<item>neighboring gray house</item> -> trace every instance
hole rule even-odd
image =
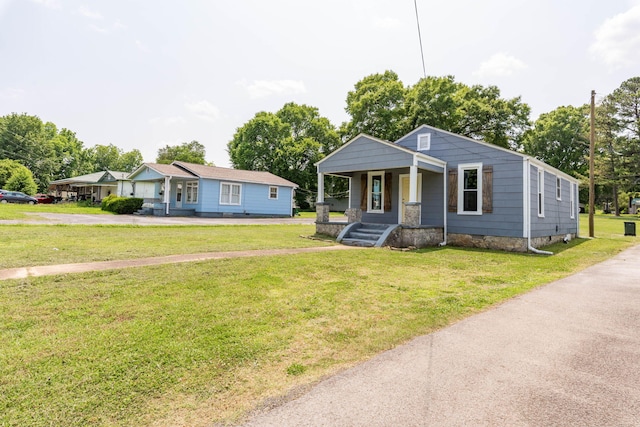
[[[104,198],[111,194],[115,194],[122,197],[129,197],[132,191],[131,181],[128,178],[129,173],[108,170],[59,180],[51,181],[49,185],[49,191],[55,193],[55,196],[61,199],[90,200],[89,201],[99,202]]]
[[[338,237],[343,243],[423,247],[447,244],[508,250],[541,252],[537,248],[579,235],[578,180],[532,157],[493,145],[428,126],[422,126],[393,143],[362,134],[353,139],[317,163],[318,177],[317,232]],[[328,207],[324,200],[324,178],[327,174],[349,178],[349,194],[348,225],[329,221]]]
[[[221,217],[234,216],[289,217],[293,212],[293,196],[296,184],[268,172],[240,170],[175,161],[171,164],[144,163],[128,176],[133,184],[133,196],[143,198],[145,203],[143,207],[149,214],[177,216]]]

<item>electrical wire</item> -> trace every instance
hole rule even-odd
[[[416,17],[418,35],[419,37],[420,50],[421,54],[422,64],[424,78],[428,77],[427,76],[426,73],[426,69],[424,56],[422,39],[421,34],[419,19],[417,4],[417,0],[414,0],[414,5]]]

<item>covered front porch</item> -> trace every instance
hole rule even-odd
[[[144,164],[131,174],[134,197],[143,199],[143,207],[140,213],[157,216],[194,216],[196,211],[194,202],[194,196],[197,200],[197,186],[192,184],[199,181],[197,177],[172,165],[158,164]]]
[[[372,246],[390,245],[400,247],[422,247],[436,245],[445,241],[447,208],[445,171],[446,162],[385,141],[361,135],[318,163],[318,190],[316,228],[317,233],[332,236],[345,243],[366,245],[360,238],[376,234],[375,229],[382,231]],[[349,199],[346,213],[347,223],[337,223],[329,221],[329,205],[324,201],[326,176],[337,176],[349,181]]]

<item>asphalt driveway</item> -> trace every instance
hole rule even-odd
[[[256,412],[244,426],[523,426],[640,426],[640,246],[636,246],[605,262],[511,300],[491,310],[466,319],[450,327],[414,340],[321,382],[300,397],[287,399]]]

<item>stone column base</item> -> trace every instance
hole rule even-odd
[[[405,209],[404,220],[403,225],[415,227],[421,225],[421,203],[417,202],[409,202],[405,204]]]
[[[322,202],[324,203],[316,203],[316,222],[323,223],[329,222],[330,203],[326,203]]]
[[[346,210],[347,219],[348,223],[352,223],[361,222],[362,220],[362,209],[358,208],[350,208]]]

